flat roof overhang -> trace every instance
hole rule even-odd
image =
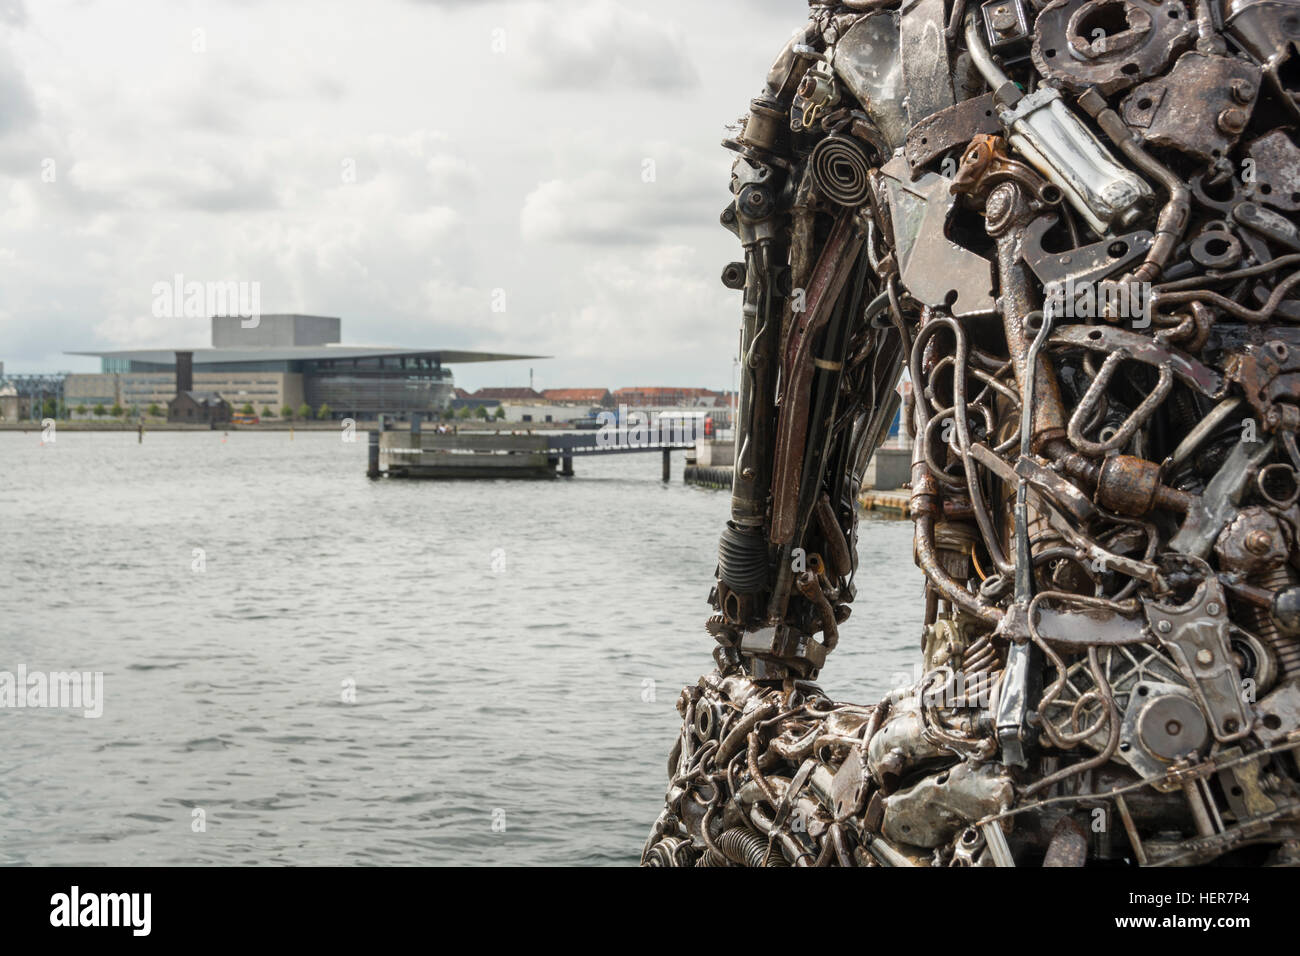
[[[164,365],[174,365],[176,352],[192,352],[194,365],[288,361],[318,361],[384,357],[427,358],[441,365],[499,361],[537,360],[548,359],[552,356],[440,349],[413,349],[389,347],[331,346],[274,347],[253,349],[224,349],[185,347],[169,349],[91,351],[70,351],[63,354]]]

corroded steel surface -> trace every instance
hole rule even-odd
[[[780,54],[742,127],[723,144],[735,152],[731,203],[721,217],[745,250],[724,281],[743,293],[742,379],[731,518],[723,532],[709,621],[717,668],[681,693],[682,731],[669,757],[667,802],[643,849],[646,865],[1077,866],[1125,860],[1144,865],[1295,863],[1300,859],[1300,306],[1299,4],[1274,0],[951,0],[810,2],[809,22]],[[831,701],[815,683],[838,641],[872,641],[871,602],[898,599],[857,578],[856,501],[866,464],[896,414],[903,371],[912,384],[902,415],[913,446],[910,488],[915,560],[927,579],[918,682],[869,705]]]

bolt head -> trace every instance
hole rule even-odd
[[[1157,622],[1157,630],[1161,633],[1167,634],[1172,631],[1172,626],[1170,622],[1166,620],[1161,620]]]
[[[1268,532],[1261,530],[1255,530],[1248,534],[1245,541],[1245,547],[1252,553],[1260,556],[1267,554],[1271,550],[1273,542],[1272,537]]]
[[[1209,649],[1203,648],[1197,652],[1195,657],[1197,664],[1207,667],[1214,663],[1214,655]]]
[[[1244,130],[1248,121],[1248,117],[1245,111],[1237,107],[1233,107],[1220,112],[1218,119],[1218,126],[1222,132],[1232,135],[1237,134]]]

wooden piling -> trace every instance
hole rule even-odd
[[[380,469],[380,434],[378,430],[368,432],[369,439],[368,444],[368,464],[367,477],[371,479],[377,479],[381,476]]]

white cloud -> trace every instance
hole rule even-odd
[[[542,182],[525,198],[520,218],[521,235],[529,242],[563,242],[597,244],[641,244],[667,240],[672,232],[688,227],[711,226],[700,214],[712,206],[719,212],[730,199],[727,187],[728,159],[721,149],[691,149],[667,142],[611,144],[597,140],[567,144],[558,165],[577,170],[571,177]]]
[[[659,16],[609,0],[591,0],[581,3],[560,3],[534,7],[530,10],[522,42],[523,49],[522,74],[528,81],[552,88],[601,93],[626,87],[641,87],[663,93],[675,93],[699,86],[699,73],[687,49],[683,30]]]
[[[718,145],[723,125],[743,110],[791,28],[805,15],[801,0],[710,0],[510,0],[459,2],[377,0],[363,10],[342,0],[281,0],[277,4],[219,3],[196,8],[157,0],[135,0],[129,23],[108,5],[54,0],[31,6],[0,0],[0,108],[8,101],[11,135],[0,134],[0,248],[12,254],[0,292],[0,358],[14,372],[94,367],[64,350],[203,343],[205,323],[151,317],[152,284],[181,272],[192,279],[260,281],[263,309],[340,315],[346,341],[495,349],[556,355],[537,370],[551,384],[727,384],[740,302],[716,280],[722,266],[741,252],[716,219],[727,198],[727,155]],[[455,369],[464,385],[521,384],[511,366],[478,365]],[[206,30],[206,53],[191,50],[192,29]],[[42,182],[42,161],[55,160],[56,181]],[[491,310],[497,288],[509,297],[505,312]],[[491,40],[504,28],[508,47],[494,55]],[[645,160],[654,162],[653,182],[645,182]]]

